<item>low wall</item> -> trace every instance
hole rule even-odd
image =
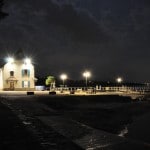
[[[5,88],[2,90],[7,91],[35,91],[35,88],[16,88],[13,90],[12,90],[9,88]]]

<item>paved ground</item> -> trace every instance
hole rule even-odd
[[[42,150],[42,149],[40,145],[36,139],[25,127],[21,122],[17,116],[16,118],[16,114],[15,116],[10,109],[0,102],[0,149],[3,150],[7,150],[5,149],[12,150],[26,150],[35,149]]]
[[[148,114],[150,106],[148,102],[144,103],[137,102],[132,104],[129,98],[125,98],[122,100],[115,96],[111,97],[111,101],[107,98],[101,97],[99,100],[99,97],[94,97],[64,96],[31,96],[19,95],[13,96],[3,95],[0,100],[3,103],[0,103],[0,122],[2,122],[0,125],[1,138],[0,143],[0,149],[13,149],[18,150],[31,149],[43,150],[41,149],[76,150],[84,149],[91,150],[99,149],[114,150],[128,150],[132,149],[141,150],[146,150],[150,149],[149,143],[136,139],[129,139],[117,136],[118,131],[126,124],[130,123],[134,117],[143,114]]]
[[[33,117],[33,112],[36,113],[40,113],[45,114],[45,108],[47,112],[47,107],[32,101],[25,103],[20,101],[22,99],[32,100],[33,98],[24,97],[18,96],[13,96],[5,98],[7,97],[0,98],[0,150],[28,150],[32,149],[41,150],[81,150],[82,148],[77,145],[67,138],[58,133],[49,127],[45,125],[38,119],[34,116]],[[18,100],[19,97],[19,103],[15,103],[15,102],[14,98]],[[11,99],[13,103],[8,103],[10,102],[6,101]],[[24,108],[24,104],[26,105]],[[33,107],[34,109],[30,108]]]

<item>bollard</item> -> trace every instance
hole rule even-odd
[[[55,91],[51,91],[50,90],[49,95],[56,95],[56,92]]]
[[[30,91],[27,91],[27,95],[34,95],[34,92]]]

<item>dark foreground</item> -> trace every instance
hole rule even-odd
[[[143,150],[150,149],[150,132],[149,125],[150,121],[149,117],[150,111],[150,105],[149,101],[132,101],[129,97],[109,96],[39,96],[6,96],[0,98],[0,149],[17,150],[26,150],[33,149],[40,150],[45,149],[72,150],[89,149],[87,150],[104,149],[110,149],[114,150],[120,149],[124,150],[129,149]],[[89,144],[87,142],[89,137]],[[143,125],[141,122],[142,119]]]

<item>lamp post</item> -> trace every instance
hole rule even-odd
[[[67,80],[67,75],[65,74],[63,74],[59,77],[62,79],[63,83],[63,88],[64,86],[66,78]]]
[[[83,74],[83,75],[85,78],[86,84],[86,86],[87,88],[88,78],[91,77],[91,73],[89,71],[85,71]]]
[[[119,90],[118,88],[119,91],[122,90],[121,84],[123,81],[124,80],[120,77],[119,76],[116,80],[118,84],[119,88],[118,86]]]

